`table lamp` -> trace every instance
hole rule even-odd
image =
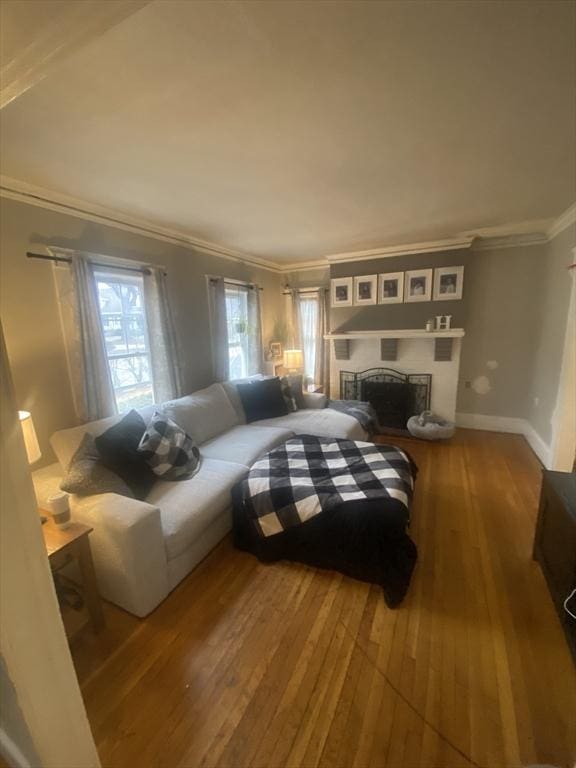
[[[36,434],[32,418],[30,412],[24,411],[19,411],[18,413],[23,434],[28,461],[30,465],[41,459],[41,453]]]
[[[41,451],[38,442],[32,418],[30,412],[24,411],[19,411],[18,413],[21,427],[24,439],[25,447],[29,465],[35,464],[41,457]],[[46,519],[45,515],[40,515],[41,522],[44,523]]]
[[[285,350],[284,355],[284,364],[287,369],[292,373],[296,373],[301,371],[303,367],[303,354],[302,350],[296,349],[289,350]]]

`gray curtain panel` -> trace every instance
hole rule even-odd
[[[208,283],[210,310],[213,365],[213,374],[216,381],[226,381],[229,377],[229,367],[228,338],[226,312],[225,286],[223,278],[209,278]]]
[[[170,304],[167,292],[166,277],[162,269],[150,268],[149,273],[144,275],[144,291],[146,315],[148,326],[150,350],[155,397],[156,402],[161,403],[174,398],[179,397],[183,394],[183,388],[180,358]]]
[[[93,267],[88,258],[82,254],[72,254],[71,259],[71,272],[73,284],[72,294],[68,297],[73,303],[71,311],[66,314],[69,324],[65,331],[66,344],[70,347],[76,347],[69,358],[69,364],[78,364],[79,368],[71,378],[72,386],[77,390],[74,397],[79,417],[82,421],[92,421],[116,414],[117,410],[100,319],[97,288]]]
[[[247,299],[248,313],[248,333],[249,339],[248,348],[249,352],[248,371],[249,376],[262,373],[264,369],[262,333],[260,290],[258,286],[254,284],[248,287]]]
[[[318,291],[318,305],[315,356],[315,382],[323,387],[326,394],[328,394],[329,384],[329,346],[323,336],[327,333],[327,318],[329,294],[325,289],[321,288]]]
[[[292,348],[302,350],[303,346],[301,328],[301,310],[300,293],[298,289],[291,289],[291,314],[292,344]]]

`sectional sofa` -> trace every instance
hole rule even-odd
[[[265,453],[296,434],[307,434],[365,440],[367,436],[358,422],[351,416],[326,407],[326,397],[321,394],[304,394],[306,408],[287,415],[247,424],[235,382],[216,384],[187,396],[156,406],[150,406],[139,410],[145,421],[159,408],[188,432],[200,447],[202,462],[199,470],[191,479],[173,482],[158,480],[144,501],[109,493],[85,497],[71,496],[72,518],[92,527],[91,544],[101,595],[133,614],[142,617],[150,613],[231,529],[231,488],[244,477],[253,463]],[[112,417],[55,433],[50,440],[59,463],[35,473],[35,483],[40,503],[56,487],[86,431],[98,436],[121,418]]]

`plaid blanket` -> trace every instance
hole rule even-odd
[[[341,412],[354,417],[368,434],[371,437],[379,431],[379,427],[378,418],[375,410],[369,402],[353,400],[328,400],[327,407]]]
[[[314,517],[350,501],[389,499],[397,500],[409,511],[414,484],[411,460],[404,452],[395,447],[364,442],[304,435],[287,441],[255,463],[246,478],[241,483],[241,491],[247,513],[261,537],[270,537],[306,522]]]

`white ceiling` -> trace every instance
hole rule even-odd
[[[59,63],[44,79],[1,111],[2,174],[278,262],[315,259],[326,254],[451,236],[467,231],[555,217],[576,200],[575,4],[571,2],[474,2],[353,2],[198,2],[155,0]]]

